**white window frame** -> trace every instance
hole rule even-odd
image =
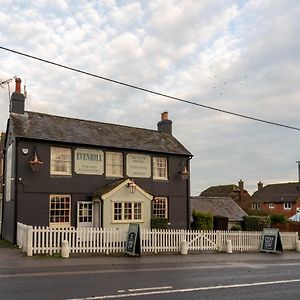
[[[65,195],[59,194],[61,195],[50,195],[49,198],[49,227],[56,228],[70,227],[71,225],[71,196],[69,195]],[[63,207],[62,203],[59,201],[51,201],[54,200],[63,200],[63,198],[65,198],[69,200],[69,205],[65,207]],[[65,211],[67,211],[67,215],[66,216]],[[54,211],[54,213],[53,214],[50,212]],[[64,205],[67,202],[63,202]],[[51,219],[54,218],[54,220]],[[63,213],[61,212],[64,211]]]
[[[260,204],[258,203],[252,203],[252,210],[254,210],[259,211],[260,209]]]
[[[114,201],[116,202],[112,202],[112,223],[139,223],[143,222],[143,202],[128,202]],[[116,213],[116,209],[118,209],[118,219],[115,219]],[[135,217],[140,215],[140,218]],[[117,208],[115,207],[118,206]]]
[[[71,148],[55,147],[51,147],[50,162],[50,174],[52,175],[67,176],[71,176],[72,174],[72,152]],[[59,170],[59,167],[63,167],[67,170]]]
[[[167,157],[153,157],[153,179],[160,180],[168,180],[168,161]]]
[[[166,197],[155,197],[152,202],[152,215],[153,217],[162,218],[168,218],[168,198]]]
[[[269,209],[274,209],[275,208],[275,204],[272,202],[270,202],[268,206],[269,206]]]
[[[284,203],[283,204],[284,210],[291,210],[292,208],[292,203],[290,202],[286,202]]]
[[[123,153],[121,152],[106,152],[105,167],[105,171],[106,177],[123,177],[124,168],[123,167]]]
[[[89,201],[78,201],[77,204],[77,227],[93,227],[93,202]],[[87,219],[86,221],[83,219]]]

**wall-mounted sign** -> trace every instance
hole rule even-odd
[[[150,178],[151,174],[151,158],[149,155],[133,154],[127,154],[127,174],[130,178],[131,177]]]
[[[104,171],[104,154],[103,152],[98,150],[84,149],[77,148],[75,151],[75,171],[77,174],[98,175],[102,175]]]
[[[266,252],[270,252],[283,251],[283,248],[280,234],[278,229],[273,228],[263,229],[261,244],[261,251]]]

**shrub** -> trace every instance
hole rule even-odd
[[[242,229],[243,228],[239,225],[233,225],[230,229],[230,230],[235,231],[241,231]]]
[[[164,218],[152,217],[151,220],[151,228],[154,229],[167,229],[168,227],[168,221],[169,223],[168,219]]]
[[[271,226],[271,221],[270,217],[266,216],[254,216],[250,215],[252,216],[244,216],[243,219],[243,230],[248,231],[261,231],[265,228],[270,228]]]
[[[192,214],[193,218],[192,227],[192,229],[197,230],[212,230],[213,228],[213,217],[210,213],[206,213],[197,211],[196,213],[195,209]]]
[[[228,224],[229,220],[228,217],[220,216],[213,216],[213,229],[216,230],[228,230]]]
[[[279,224],[277,223],[284,224],[287,222],[287,219],[285,215],[281,214],[274,214],[270,216],[271,222],[272,227],[275,224]]]

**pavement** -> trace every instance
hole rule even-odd
[[[28,257],[19,249],[15,247],[0,247],[0,273],[2,268],[25,267],[30,267],[81,266],[107,266],[126,265],[156,265],[161,266],[169,264],[210,264],[215,262],[218,263],[243,263],[274,262],[285,262],[292,263],[297,261],[300,262],[300,252],[292,251],[286,251],[282,253],[248,252],[233,252],[232,254],[220,252],[213,252],[191,253],[186,255],[176,254],[167,254],[145,255],[138,257],[130,257],[121,255],[83,254],[70,255],[70,258],[62,258],[57,256],[35,255],[32,257]]]

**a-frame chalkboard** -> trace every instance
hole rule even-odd
[[[272,228],[268,228],[263,230],[261,242],[261,246],[260,250],[264,252],[273,252],[271,253],[280,252],[278,251],[283,252],[283,248],[281,238],[279,231],[279,229]]]
[[[140,224],[129,224],[126,247],[125,254],[132,256],[140,256],[141,254],[141,245],[140,228]]]

